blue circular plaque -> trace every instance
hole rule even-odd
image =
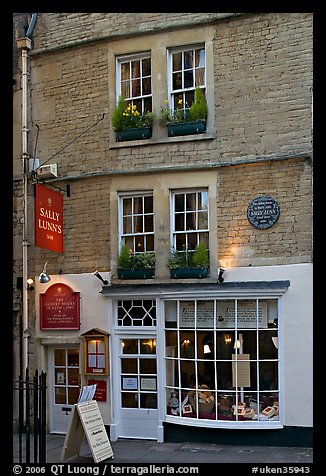
[[[274,225],[277,221],[279,217],[280,213],[280,208],[277,202],[272,197],[266,196],[259,196],[254,199],[249,203],[247,211],[247,217],[249,222],[255,227],[259,229],[265,229],[269,228]]]

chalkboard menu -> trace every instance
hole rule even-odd
[[[280,213],[280,208],[277,202],[272,197],[266,196],[259,196],[254,199],[250,202],[248,207],[247,212],[248,221],[256,228],[261,229],[265,229],[269,228],[274,225],[277,221],[279,217]]]

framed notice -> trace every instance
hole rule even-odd
[[[138,390],[138,381],[137,377],[123,377],[122,380],[122,390]]]
[[[218,306],[217,319],[217,327],[221,328],[234,328],[237,319],[237,328],[267,328],[267,303],[259,301],[258,310],[257,309],[256,302],[251,300],[239,300],[237,303],[237,310],[235,311],[234,301],[227,302],[225,301],[221,301]]]
[[[197,308],[196,312],[197,316],[197,322],[196,324],[197,328],[213,328],[214,322],[214,306],[213,301],[197,301]],[[180,327],[184,327],[195,328],[195,307],[194,302],[189,302],[185,301],[180,303]]]
[[[140,384],[141,390],[147,390],[156,391],[156,378],[144,377],[140,379]]]
[[[250,364],[249,360],[250,358],[250,354],[236,354],[238,355],[232,354],[232,387],[251,387],[250,374]]]

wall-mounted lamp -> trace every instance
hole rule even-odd
[[[106,285],[108,284],[108,281],[103,279],[103,278],[97,270],[93,273],[100,281],[102,281],[103,284]]]
[[[32,291],[34,288],[34,282],[32,278],[28,278],[27,281],[27,290]]]
[[[45,263],[42,273],[39,276],[39,282],[43,284],[49,282],[51,280],[50,276],[46,273],[46,267],[48,263]]]
[[[223,273],[224,275],[225,269],[221,267],[220,269],[219,267],[219,273],[218,275],[217,282],[221,284],[222,283],[224,282]]]

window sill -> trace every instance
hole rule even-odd
[[[148,139],[133,140],[124,142],[115,142],[115,139],[112,140],[109,145],[109,149],[116,149],[129,147],[142,146],[150,146],[158,144],[176,143],[185,142],[207,140],[213,140],[217,138],[217,135],[214,133],[208,133],[207,132],[200,134],[193,134],[180,136],[170,137],[152,137]]]

